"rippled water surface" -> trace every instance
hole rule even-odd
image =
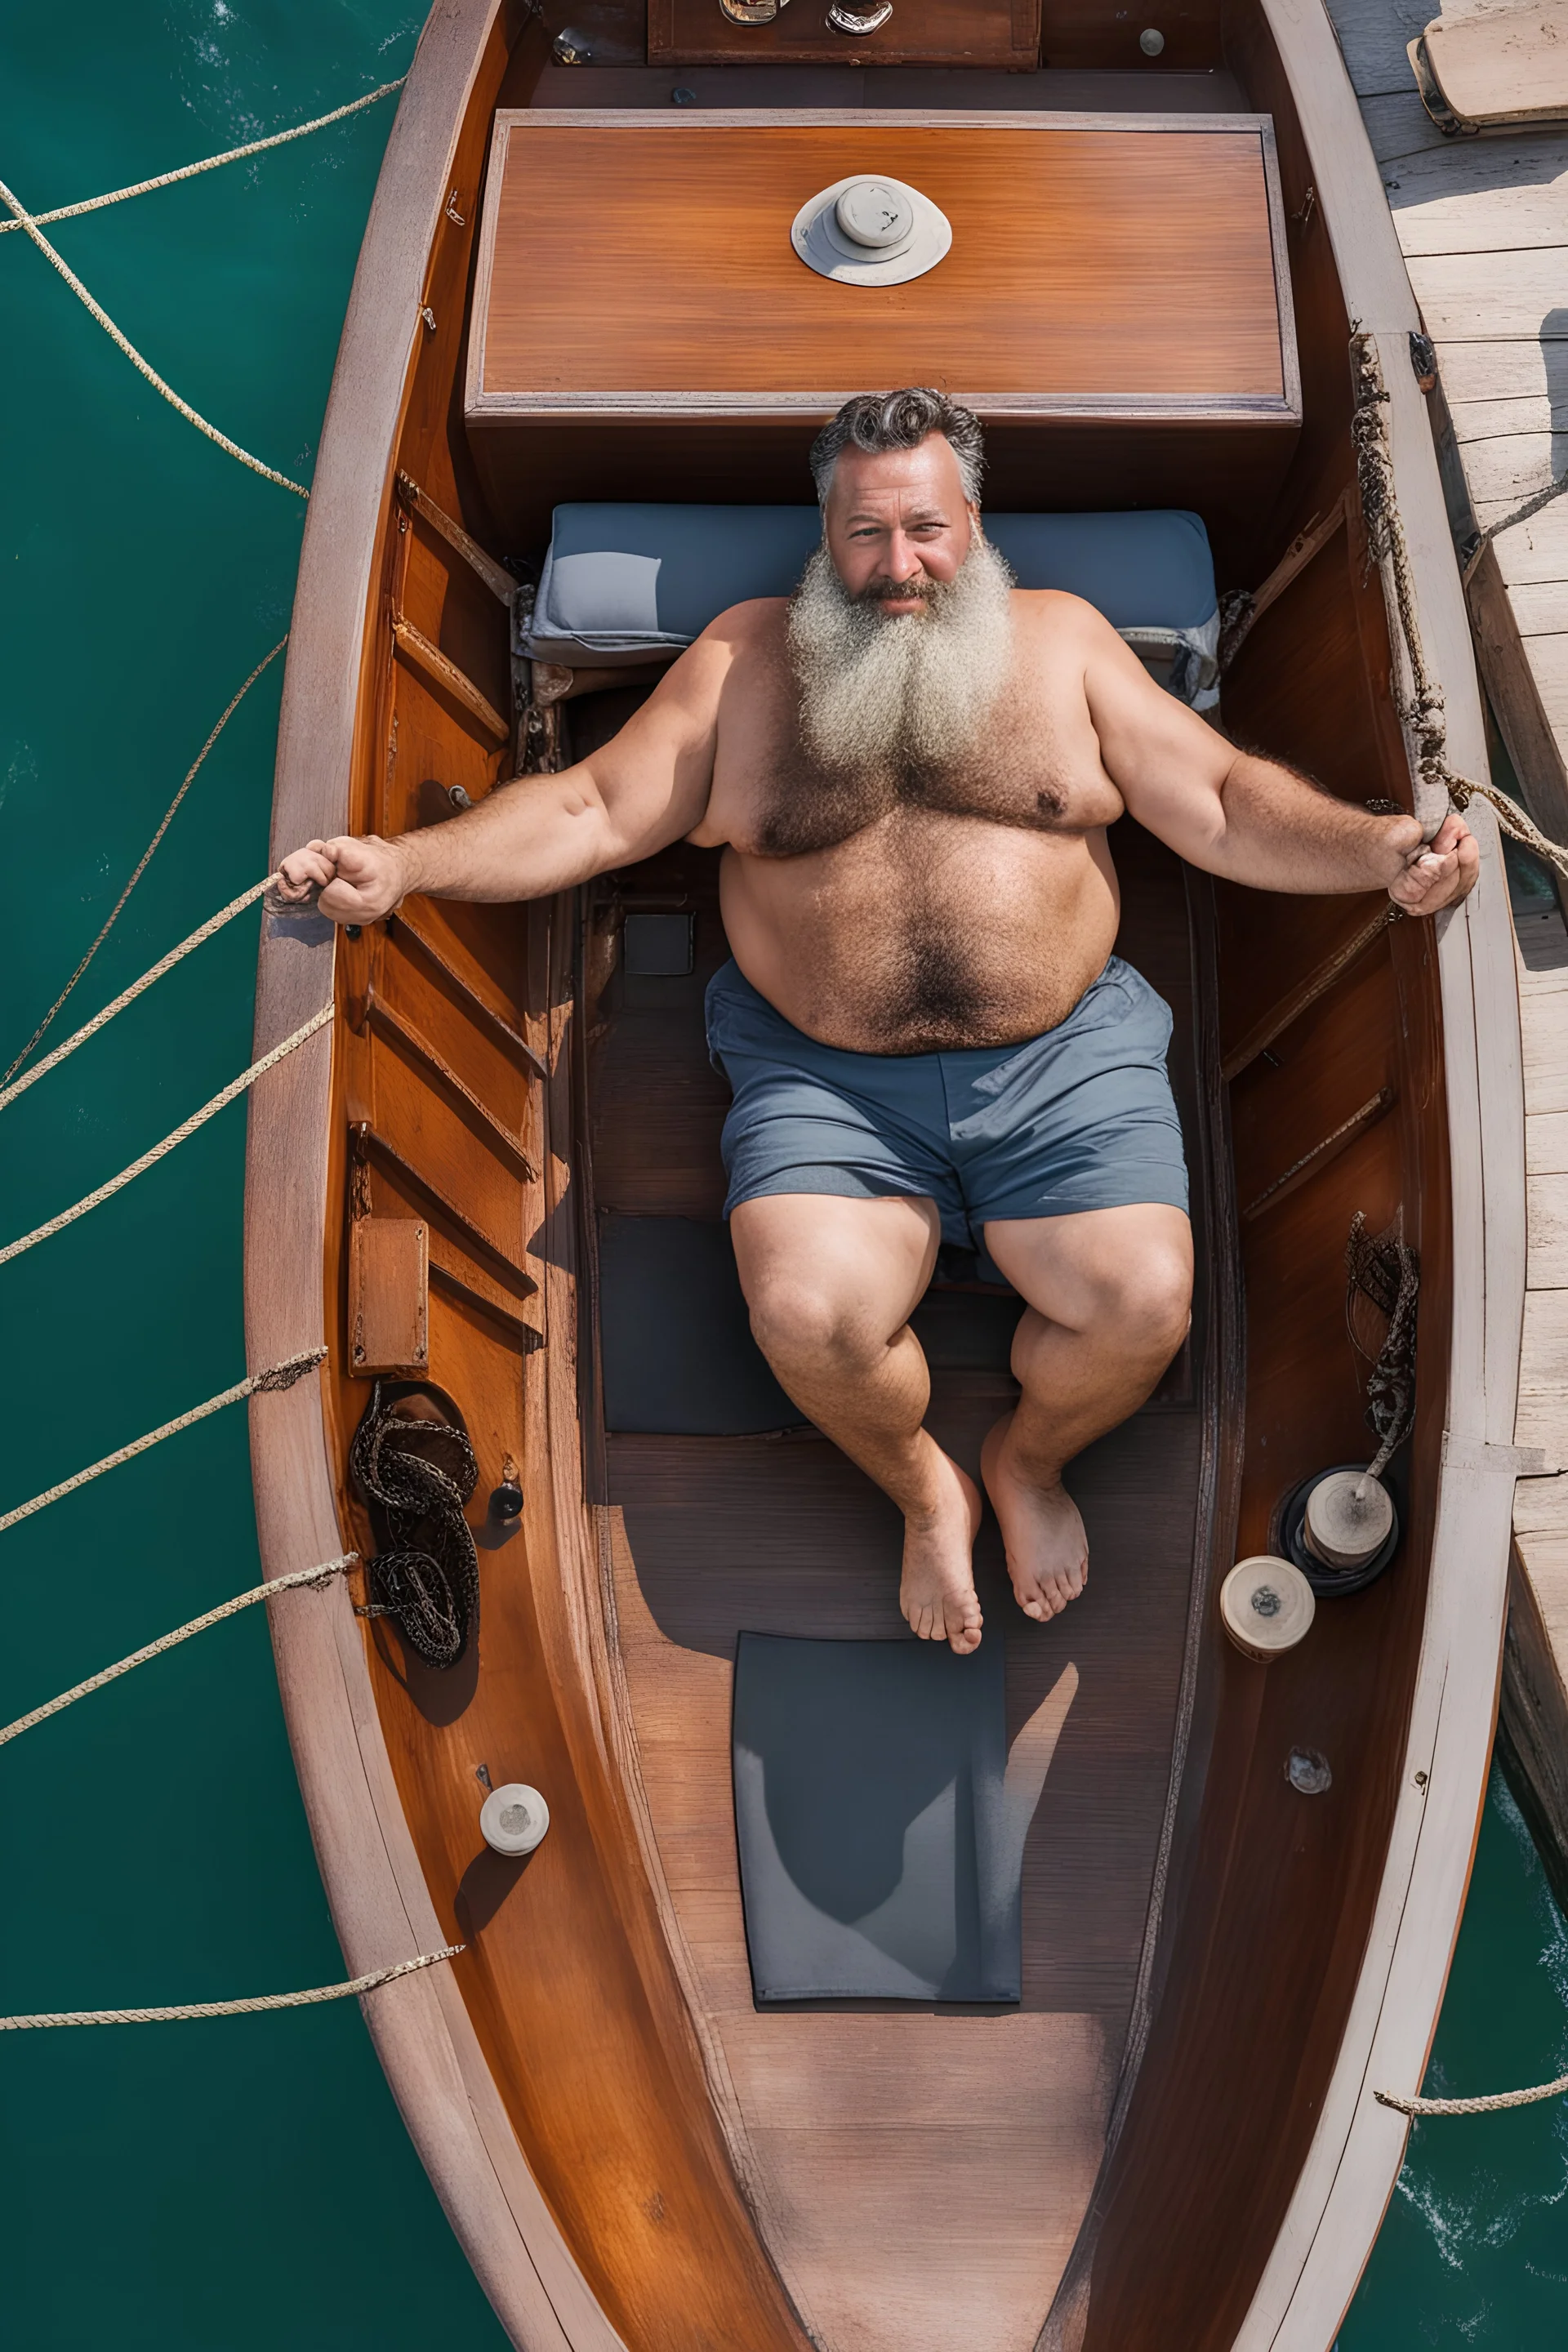
[[[6,2340],[30,2351],[493,2352],[501,2340],[408,2144],[353,2003],[264,2019],[9,2037],[0,2042],[0,2274]],[[0,236],[5,474],[0,593],[0,1067],[19,1047],[96,932],[215,718],[288,622],[303,507],[204,442],[150,391],[21,235]],[[252,1613],[160,1660],[0,1754],[0,2011],[168,2002],[329,1982],[343,1973],[299,1804],[263,1622]],[[57,228],[60,251],[147,358],[203,413],[265,461],[308,483],[355,257],[392,112],[390,103],[294,147]],[[416,0],[83,0],[68,10],[0,0],[0,176],[34,209],[123,184],[324,111],[405,70],[422,14]],[[237,1105],[115,1201],[0,1273],[0,1508],[24,1497],[235,1381],[243,1370],[240,1272],[244,1112]],[[0,1720],[258,1579],[244,1422],[234,1408],[1,1538]],[[1344,2352],[1561,2342],[1568,2333],[1568,2129],[1561,2105],[1479,2123],[1423,2125],[1343,2341]],[[126,1164],[245,1066],[249,1047],[256,918],[245,918],[4,1116],[0,1237],[26,1231]],[[1568,1969],[1563,1929],[1510,1800],[1493,1790],[1434,2076],[1463,2091],[1542,2079],[1568,2066]],[[85,1015],[264,868],[279,664],[232,721],[79,996]]]

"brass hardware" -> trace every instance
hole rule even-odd
[[[826,12],[826,23],[834,29],[856,37],[865,37],[876,32],[888,23],[893,12],[891,0],[879,0],[879,5],[863,11],[852,9],[843,5],[843,0],[834,0]]]
[[[719,0],[721,12],[728,21],[739,26],[746,26],[768,24],[775,20],[782,6],[788,5],[788,0]]]

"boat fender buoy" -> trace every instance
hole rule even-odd
[[[1299,1644],[1310,1628],[1315,1612],[1315,1598],[1305,1576],[1290,1561],[1270,1555],[1256,1555],[1240,1560],[1225,1579],[1220,1594],[1220,1613],[1226,1633],[1237,1648],[1253,1660],[1264,1663]]]
[[[1302,1536],[1309,1549],[1328,1568],[1344,1572],[1363,1568],[1381,1550],[1394,1529],[1394,1511],[1392,1498],[1380,1479],[1352,1471],[1336,1471],[1324,1475],[1311,1489],[1306,1502]]]
[[[491,1850],[509,1858],[519,1858],[532,1853],[543,1840],[550,1824],[549,1807],[542,1794],[530,1785],[513,1782],[493,1789],[484,1801],[479,1818],[481,1833]]]

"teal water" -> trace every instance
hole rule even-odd
[[[15,2037],[0,2042],[0,2326],[26,2352],[250,2352],[286,2344],[300,2352],[493,2352],[501,2340],[407,2142],[353,2003],[268,2018]],[[21,236],[0,237],[5,470],[0,588],[0,1067],[18,1048],[95,933],[215,718],[288,622],[303,507],[213,448],[152,394]],[[345,1972],[318,1881],[287,1748],[264,1624],[252,1613],[202,1637],[0,1752],[0,2011],[170,2002],[322,1983]],[[309,482],[343,308],[393,107],[389,103],[312,140],[53,231],[63,254],[148,359],[205,415],[268,463]],[[243,1370],[240,1270],[244,1112],[237,1105],[114,1202],[0,1273],[0,1507],[21,1499],[237,1379]],[[423,10],[390,0],[169,0],[135,9],[84,0],[68,12],[0,0],[0,177],[38,209],[127,183],[329,110],[405,68]],[[258,1578],[243,1412],[232,1410],[0,1538],[0,1721]],[[1546,2343],[1568,2334],[1568,2127],[1562,2105],[1479,2123],[1420,2126],[1342,2352]],[[256,918],[243,919],[5,1115],[0,1237],[26,1231],[134,1158],[244,1066],[249,1046]],[[1432,2079],[1461,2092],[1548,2078],[1568,2066],[1568,1940],[1517,1813],[1494,1788]],[[79,997],[83,1017],[264,869],[279,664],[232,720]]]

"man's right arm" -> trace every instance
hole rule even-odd
[[[679,657],[642,707],[610,742],[559,774],[513,779],[458,817],[387,840],[374,835],[310,842],[281,861],[279,897],[298,903],[319,890],[321,910],[340,923],[379,920],[412,892],[490,902],[543,898],[604,871],[649,856],[690,832],[706,811],[711,784],[719,698],[735,641],[720,621]]]

